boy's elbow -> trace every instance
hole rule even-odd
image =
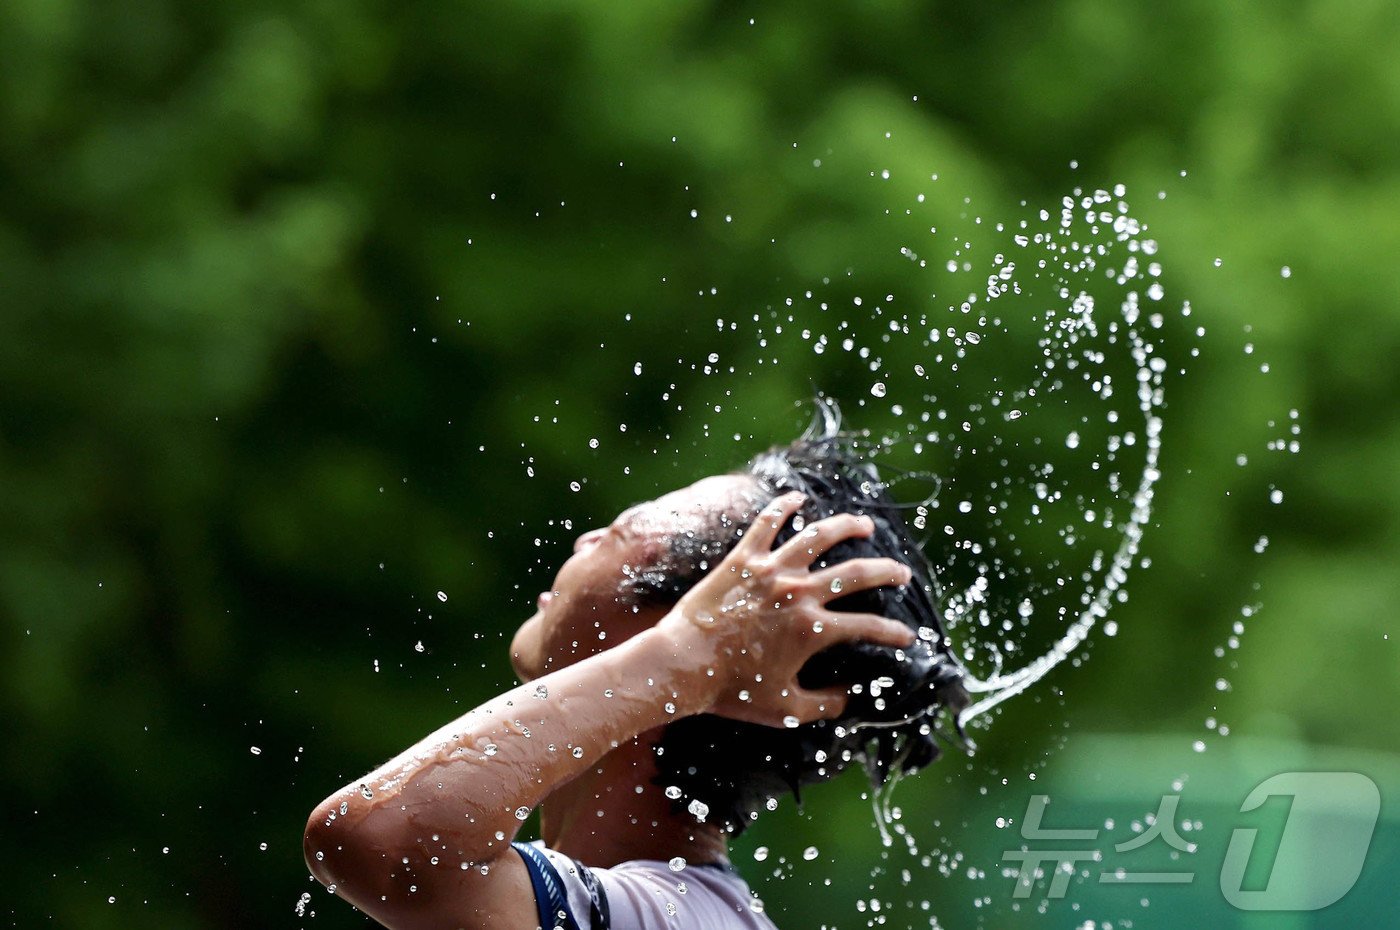
[[[308,869],[317,880],[328,887],[336,883],[331,871],[332,858],[328,857],[328,851],[333,851],[333,825],[332,812],[323,804],[312,811],[307,822],[303,838],[303,852]]]
[[[419,859],[426,859],[398,828],[398,822],[391,817],[388,823],[356,816],[354,810],[348,818],[337,794],[323,802],[309,815],[303,837],[303,852],[308,869],[321,884],[383,922],[383,909],[406,895],[410,904],[414,902],[413,892],[417,886],[426,884],[420,875]]]
[[[368,847],[386,845],[377,842],[364,823],[347,817],[340,795],[334,795],[324,801],[313,810],[308,818],[303,836],[303,853],[308,870],[322,884],[335,891],[348,892],[370,882],[382,869],[374,867],[377,855]]]
[[[414,928],[445,925],[441,915],[455,909],[448,906],[461,897],[470,897],[477,871],[437,869],[437,859],[430,859],[419,843],[413,842],[397,828],[357,820],[350,823],[340,812],[339,797],[332,797],[316,808],[307,820],[303,840],[304,859],[311,873],[321,884],[388,928]],[[465,926],[458,920],[453,926]]]

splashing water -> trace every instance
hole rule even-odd
[[[1110,607],[1127,599],[1126,585],[1150,522],[1162,451],[1165,380],[1181,368],[1168,362],[1164,347],[1183,334],[1191,305],[1169,306],[1157,245],[1132,213],[1122,186],[1109,190],[1075,191],[1054,210],[1032,211],[1015,224],[991,224],[974,217],[965,235],[945,229],[932,237],[953,253],[941,262],[927,246],[900,248],[897,267],[824,278],[819,286],[783,295],[760,311],[715,321],[715,341],[700,358],[679,361],[660,398],[682,412],[701,411],[706,421],[688,448],[679,440],[672,451],[677,461],[713,458],[718,471],[781,437],[753,386],[781,365],[802,365],[813,383],[847,403],[847,423],[868,428],[868,443],[897,497],[918,501],[910,522],[924,533],[949,636],[968,670],[965,684],[975,699],[958,720],[965,727],[987,726],[992,711],[1089,647],[1095,629],[1114,636]],[[903,847],[911,862],[980,878],[986,875],[954,850],[925,855],[894,801],[897,775],[869,795],[882,847]],[[958,296],[952,300],[928,294],[930,285]],[[719,436],[731,436],[738,449],[727,449]]]
[[[912,515],[915,529],[924,533],[950,638],[962,656],[974,702],[959,715],[962,726],[984,726],[988,712],[1027,689],[1089,644],[1095,627],[1112,636],[1117,626],[1105,620],[1113,604],[1127,599],[1126,583],[1150,520],[1162,449],[1164,381],[1171,369],[1163,347],[1182,335],[1189,302],[1169,310],[1157,245],[1131,211],[1124,186],[1073,191],[1054,209],[1028,210],[1022,220],[986,224],[980,216],[951,220],[918,193],[902,212],[912,220],[943,221],[877,259],[770,299],[761,309],[725,301],[735,316],[714,318],[712,337],[696,357],[629,362],[629,392],[654,390],[662,408],[674,407],[684,424],[650,449],[652,457],[723,472],[791,429],[776,422],[764,383],[779,366],[800,367],[808,383],[847,401],[848,423],[864,427],[869,445],[891,484],[922,483],[916,494],[895,487],[896,497],[922,499]],[[712,312],[718,290],[698,288],[704,312]],[[549,574],[557,560],[541,550],[538,569]]]
[[[940,270],[907,245],[900,248],[898,269],[875,269],[880,280],[863,285],[852,270],[740,319],[715,320],[716,350],[678,365],[701,374],[701,382],[684,401],[673,380],[662,393],[662,402],[754,425],[751,434],[733,433],[735,442],[765,445],[773,440],[762,411],[746,408],[747,383],[782,364],[811,364],[823,389],[857,398],[848,420],[868,428],[869,444],[895,484],[923,482],[924,492],[911,522],[926,533],[950,636],[962,653],[974,702],[960,716],[966,726],[1029,687],[1082,648],[1114,603],[1127,598],[1125,585],[1150,520],[1161,451],[1166,360],[1160,345],[1192,310],[1184,302],[1169,316],[1157,245],[1130,211],[1123,185],[1110,190],[1073,191],[1056,211],[1041,210],[1014,224],[984,224],[979,216],[967,232],[932,234],[953,249]],[[735,454],[707,449],[713,429],[707,421],[692,448],[675,447],[677,459]],[[958,299],[904,306],[931,284],[955,290]],[[989,242],[994,250],[982,264],[973,260]]]
[[[1101,487],[1078,490],[1069,509],[1080,519],[1063,524],[1057,534],[1063,546],[1048,562],[1055,577],[1048,583],[1016,585],[1017,573],[1002,555],[977,560],[975,577],[964,591],[944,595],[952,637],[999,628],[1005,635],[1000,647],[984,638],[979,646],[990,658],[990,671],[976,675],[978,643],[963,645],[972,670],[966,687],[978,697],[959,717],[966,726],[1010,697],[1020,694],[1079,649],[1116,599],[1126,599],[1125,584],[1150,519],[1154,485],[1159,476],[1166,363],[1152,340],[1167,322],[1155,309],[1165,297],[1155,241],[1143,237],[1143,225],[1132,217],[1121,185],[1111,193],[1104,190],[1064,197],[1058,217],[1040,210],[1037,223],[1023,221],[1013,239],[1020,260],[1050,279],[1050,306],[1032,302],[1029,310],[1040,326],[1039,357],[1029,382],[1019,389],[993,392],[987,406],[1008,408],[1000,418],[980,418],[977,424],[996,431],[991,447],[1029,421],[1044,418],[1052,404],[1073,404],[1081,411],[1080,423],[1057,441],[1051,429],[1038,430],[1028,441],[1044,449],[1063,448],[1060,464],[1048,453],[1029,467],[1033,481],[990,481],[1002,493],[985,509],[993,530],[1010,538],[999,546],[1024,562],[1027,549],[1015,544],[1016,491],[1029,491],[1032,501],[1019,523],[1021,528],[1042,527],[1051,512],[1070,499],[1071,483],[1086,470],[1103,475]],[[1040,653],[1014,670],[1006,670],[1007,658],[1024,650],[1010,635],[1018,618],[1023,629],[1062,590],[1078,587],[1078,604],[1053,611],[1062,632]],[[1015,261],[998,253],[987,281],[988,302],[1010,294],[1025,298],[1035,281],[1023,283]],[[1092,531],[1117,535],[1116,544],[1092,546],[1077,573],[1065,570],[1069,556]],[[1139,438],[1117,405],[1123,379],[1141,432]],[[1093,432],[1103,432],[1097,452],[1088,463],[1082,460]],[[1118,462],[1127,448],[1140,448],[1142,457],[1130,466]],[[969,346],[990,343],[970,330],[963,341]],[[1015,320],[986,332],[993,337],[1010,332]],[[981,543],[983,553],[998,547],[997,540]],[[1114,520],[1112,512],[1125,506],[1127,518]],[[972,513],[971,500],[962,501],[959,513]],[[1028,579],[1035,571],[1028,566],[1018,574]],[[963,539],[976,539],[973,527]]]
[[[1136,407],[1144,432],[1144,454],[1135,486],[1131,488],[1129,517],[1116,527],[1121,537],[1100,576],[1086,576],[1085,601],[1077,616],[1047,651],[1013,672],[1002,672],[999,656],[996,671],[984,679],[968,678],[968,690],[984,695],[961,713],[959,723],[967,724],[1005,700],[1026,690],[1082,645],[1097,622],[1106,617],[1114,597],[1121,594],[1151,516],[1154,484],[1158,480],[1164,398],[1162,375],[1167,365],[1145,336],[1144,326],[1161,330],[1164,318],[1154,312],[1144,319],[1138,285],[1147,280],[1147,299],[1158,303],[1165,296],[1161,283],[1153,279],[1160,275],[1160,264],[1139,262],[1134,253],[1156,254],[1155,242],[1138,238],[1143,227],[1130,217],[1120,187],[1117,213],[1094,209],[1108,200],[1103,191],[1082,198],[1077,205],[1091,231],[1099,224],[1110,224],[1116,244],[1125,245],[1129,254],[1121,269],[1110,268],[1107,275],[1120,287],[1127,288],[1119,306],[1120,320],[1110,322],[1107,342],[1127,348],[1136,374]],[[1098,335],[1099,322],[1095,297],[1082,291],[1072,301],[1069,315],[1056,323],[1048,314],[1045,329],[1046,361],[1025,397],[1053,392],[1063,385],[1051,368],[1056,360],[1074,361],[1081,342]],[[1034,243],[1050,255],[1066,255],[1060,242],[1072,236],[1077,215],[1073,198],[1066,197],[1058,228],[1035,233]],[[1060,263],[1066,273],[1092,270],[1113,252],[1088,240],[1082,243],[1070,241],[1068,255]],[[1090,379],[1101,374],[1102,353],[1083,347],[1077,355]],[[1098,548],[1090,558],[1095,570],[1104,565],[1105,551]],[[1077,430],[1066,435],[1066,448],[1077,449],[1081,441]],[[1097,390],[1105,399],[1112,395],[1107,380],[1096,380]],[[1026,249],[1032,242],[1019,234],[1015,242]],[[1121,484],[1115,472],[1111,490],[1117,492]],[[1024,413],[1016,409],[1008,419],[1019,419]],[[1110,445],[1115,447],[1124,438],[1113,436]],[[1183,315],[1189,315],[1189,305],[1183,305]],[[1086,522],[1094,512],[1085,510]],[[1110,420],[1118,422],[1116,410]]]
[[[916,501],[910,523],[923,533],[950,639],[963,660],[973,703],[959,715],[963,727],[987,726],[993,709],[1030,689],[1064,661],[1078,662],[1095,634],[1116,635],[1110,608],[1128,599],[1127,581],[1139,558],[1160,476],[1166,382],[1184,370],[1176,359],[1195,326],[1190,303],[1170,304],[1157,244],[1132,214],[1124,187],[1074,191],[1054,209],[1032,210],[1008,224],[929,216],[943,224],[876,261],[848,267],[765,301],[728,298],[711,325],[712,340],[694,357],[629,359],[629,392],[645,393],[679,415],[674,434],[635,439],[644,457],[622,471],[646,473],[646,453],[658,462],[685,463],[686,474],[725,471],[792,429],[786,411],[774,412],[773,371],[799,367],[803,381],[845,402],[848,424],[859,427],[897,498]],[[919,846],[892,799],[900,779],[893,777],[870,797],[883,846],[903,845],[918,860]],[[961,854],[936,851],[921,858],[949,875],[966,864]],[[714,314],[717,292],[700,289],[701,312]],[[597,477],[580,475],[568,485],[575,491]],[[555,560],[541,552],[540,571],[551,571]],[[904,214],[919,219],[923,196]]]

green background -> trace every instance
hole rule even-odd
[[[1070,192],[1121,183],[1161,244],[1165,278],[1207,333],[1172,378],[1156,516],[1113,636],[1012,704],[960,754],[901,787],[894,800],[931,865],[881,847],[858,779],[825,786],[744,836],[735,855],[781,926],[1114,926],[1351,926],[1396,921],[1396,652],[1400,342],[1400,6],[1380,0],[1285,2],[770,3],[216,4],[11,0],[0,7],[0,635],[6,924],[15,927],[351,927],[369,923],[313,883],[301,862],[301,824],[321,796],[511,681],[505,641],[577,531],[793,434],[814,385],[835,393],[861,421],[870,375],[794,350],[721,381],[694,369],[712,349],[753,354],[752,338],[714,324],[764,314],[829,277],[834,294],[896,294],[907,310],[942,309],[964,285],[940,269],[963,229],[982,268],[1000,244],[978,217],[1011,221]],[[1356,891],[1313,916],[1239,915],[1221,900],[1214,865],[1251,786],[1293,765],[1363,771],[1382,787],[1382,822]],[[1052,826],[1103,827],[1107,849],[1183,778],[1181,815],[1203,825],[1197,880],[1187,888],[1104,889],[1082,876],[1063,901],[1015,900],[1000,850],[1015,849],[1028,795],[1050,794]],[[1258,604],[1239,646],[1217,657],[1243,607]],[[1270,452],[1297,409],[1302,452]],[[891,370],[919,360],[909,341],[887,350]],[[929,252],[928,270],[899,257],[901,244]],[[945,391],[976,390],[974,371]]]

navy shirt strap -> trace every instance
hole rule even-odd
[[[536,900],[541,930],[580,930],[569,908],[565,886],[555,867],[541,851],[535,847],[524,843],[512,843],[513,848],[521,855],[530,876]]]

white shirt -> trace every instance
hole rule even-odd
[[[539,906],[542,930],[755,930],[777,930],[762,910],[762,904],[730,865],[688,865],[674,872],[666,862],[651,860],[627,861],[611,868],[588,868],[538,842],[516,845],[529,870]],[[556,881],[563,889],[554,889]]]

